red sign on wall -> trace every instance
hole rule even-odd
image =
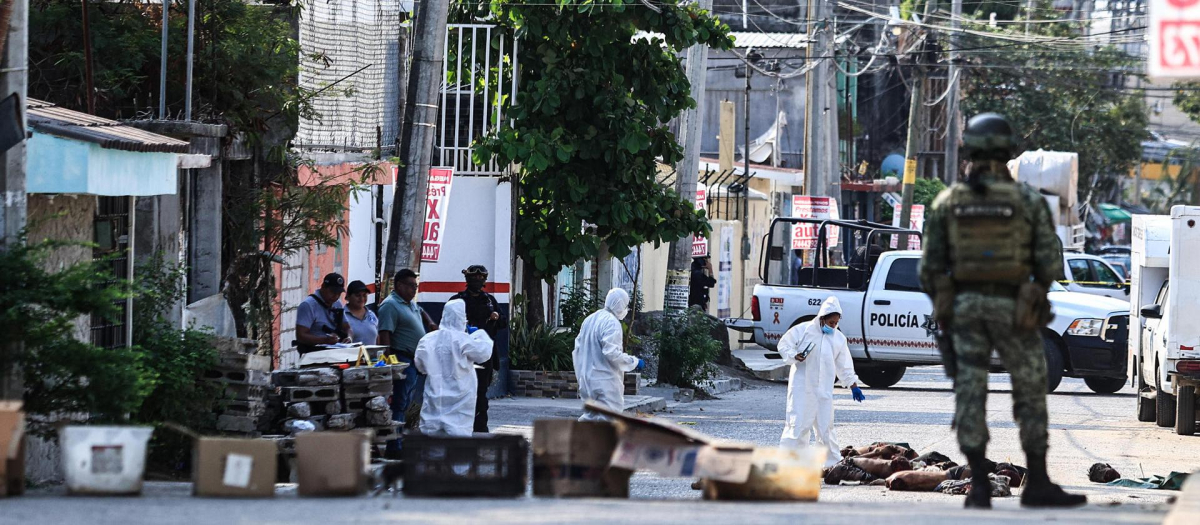
[[[1148,37],[1149,48],[1148,73],[1151,77],[1179,79],[1190,78],[1200,78],[1200,0],[1150,0],[1147,5],[1149,18]]]
[[[431,168],[427,193],[426,216],[424,226],[421,261],[436,263],[440,255],[440,249],[443,238],[446,216],[453,177],[453,168]]]

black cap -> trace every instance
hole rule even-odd
[[[366,284],[359,280],[355,280],[350,283],[347,287],[347,294],[354,294],[365,291],[369,290]]]
[[[329,273],[324,278],[322,284],[322,288],[329,288],[336,289],[340,292],[345,291],[345,280],[343,276],[337,273]]]

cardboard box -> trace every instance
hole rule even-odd
[[[631,470],[608,466],[617,444],[617,430],[614,424],[601,421],[579,421],[571,419],[547,419],[534,421],[533,446],[533,492],[535,496],[552,497],[597,497],[628,498]]]
[[[278,449],[274,441],[259,439],[219,438],[203,437],[197,440],[194,453],[194,495],[213,497],[273,497],[277,469]]]
[[[22,401],[0,401],[0,497],[20,495],[24,493],[25,483],[25,441],[24,437],[25,429],[25,414],[21,411]]]
[[[355,430],[346,432],[309,432],[297,436],[295,442],[298,477],[298,493],[302,496],[355,496],[365,494],[369,487],[370,449],[373,434],[367,430]]]
[[[666,422],[635,417],[611,411],[589,401],[584,408],[604,415],[613,421],[618,431],[618,441],[611,460],[610,466],[633,470],[646,469],[666,477],[702,478],[737,483],[745,483],[750,475],[754,446],[748,443],[719,440],[689,429]]]

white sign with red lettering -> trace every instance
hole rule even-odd
[[[925,206],[920,204],[913,204],[910,213],[910,224],[909,228],[918,231],[923,231]],[[914,236],[909,236],[908,243],[908,250],[920,250],[921,246],[920,237]],[[901,205],[894,206],[892,224],[893,226],[900,227]],[[893,234],[890,244],[891,248],[896,248],[898,244],[898,236]]]
[[[708,255],[708,241],[705,237],[699,236],[693,236],[692,257],[704,257]],[[707,210],[707,188],[699,187],[696,191],[696,195],[695,206],[697,210]]]
[[[1148,39],[1149,48],[1148,73],[1150,77],[1179,79],[1190,78],[1200,78],[1200,0],[1150,0],[1147,7],[1149,16]]]
[[[427,197],[426,216],[424,226],[421,262],[427,262],[436,263],[440,255],[440,250],[445,229],[446,219],[453,177],[453,168],[447,167],[430,169]]]
[[[798,195],[793,197],[792,218],[832,219],[836,220],[841,217],[835,199],[831,197],[818,197]],[[817,249],[817,244],[819,224],[793,223],[792,249],[797,250]],[[835,226],[826,226],[827,247],[835,246],[839,243],[840,228]]]

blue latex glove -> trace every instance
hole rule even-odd
[[[644,369],[645,367],[645,362],[643,359],[639,359],[637,364],[635,368],[635,371],[640,371]]]
[[[860,403],[866,399],[860,388],[856,386],[851,386],[852,396],[855,401]]]
[[[472,326],[467,326],[467,332],[468,334],[472,334],[480,328]]]

